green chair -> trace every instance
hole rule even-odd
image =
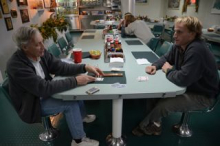
[[[161,37],[164,30],[164,25],[162,24],[155,24],[152,30],[152,34],[153,33],[155,37]]]
[[[170,42],[173,42],[174,29],[174,25],[171,29],[165,29],[164,31],[170,38]]]
[[[68,43],[69,48],[70,47],[74,47],[73,38],[71,34],[69,33],[71,32],[66,32],[65,35],[66,39]]]
[[[216,55],[216,50],[220,49],[219,48],[215,49],[214,50],[211,43],[206,43],[206,44],[209,49],[213,54],[215,58],[215,60],[217,64],[219,71],[220,69],[220,57],[217,53]]]
[[[65,39],[63,38],[65,37],[62,37],[58,39],[58,44],[62,52],[65,50],[68,50],[68,48],[69,50],[68,45]]]
[[[162,56],[166,53],[171,50],[173,43],[172,43],[165,41],[164,41],[160,48],[157,48],[155,52],[157,55],[161,57]]]
[[[39,134],[39,139],[43,141],[51,141],[58,137],[59,133],[60,132],[56,129],[52,127],[51,122],[49,116],[44,116],[46,117],[42,117],[42,124],[44,125],[45,131]],[[14,107],[11,99],[9,95],[9,81],[8,77],[6,77],[1,86],[0,86],[3,93],[8,100],[10,104]]]
[[[55,57],[59,58],[59,57],[61,53],[60,49],[58,47],[54,42],[49,48],[48,46],[48,52],[49,52],[55,56]]]
[[[192,131],[189,127],[188,122],[190,118],[191,113],[207,113],[213,111],[213,110],[218,104],[220,100],[220,93],[219,93],[216,98],[216,99],[215,103],[211,106],[207,108],[200,110],[191,111],[183,112],[182,114],[181,121],[177,124],[173,126],[173,131],[178,135],[182,137],[191,137],[192,135]],[[220,78],[220,71],[218,71],[219,76]]]
[[[160,40],[159,38],[152,38],[147,44],[148,47],[155,52],[156,49]]]

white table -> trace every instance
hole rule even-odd
[[[113,105],[112,109],[113,111],[112,134],[113,137],[111,141],[111,145],[117,146],[122,141],[121,137],[122,129],[122,119],[123,99],[128,99],[151,98],[159,98],[174,97],[185,92],[185,88],[179,87],[172,83],[166,78],[164,73],[160,70],[154,75],[148,75],[145,73],[145,69],[146,65],[138,65],[135,59],[131,53],[131,51],[151,51],[142,41],[143,45],[127,45],[126,40],[140,40],[137,38],[127,38],[125,39],[121,39],[123,51],[124,51],[126,60],[122,71],[125,71],[127,83],[125,88],[114,88],[109,84],[90,84],[83,86],[54,95],[55,98],[66,100],[101,100],[110,99],[113,101]],[[88,51],[92,49],[99,50],[103,52],[104,48],[104,41],[102,38],[102,30],[96,30],[96,33],[84,33],[76,44],[74,48],[82,48],[83,51]],[[98,65],[98,67],[104,71],[108,71],[111,70],[108,63],[104,63],[104,56],[103,53],[99,60],[93,60],[89,58],[83,59],[82,63],[90,64],[95,66]],[[84,92],[95,86],[101,90],[93,95],[88,95]],[[138,82],[137,79],[138,76],[146,76],[146,75],[150,78],[147,82]],[[95,39],[81,39],[85,35],[95,35]]]

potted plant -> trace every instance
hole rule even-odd
[[[40,32],[44,40],[51,38],[53,38],[54,42],[56,42],[58,37],[58,35],[56,31],[56,29],[62,33],[62,32],[67,30],[68,24],[64,18],[65,17],[61,17],[57,16],[56,18],[49,18],[44,22],[43,23],[41,26],[36,25],[38,24],[32,25],[30,26],[32,27],[36,27]]]

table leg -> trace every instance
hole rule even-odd
[[[113,116],[112,130],[113,132],[112,131],[112,136],[107,137],[107,140],[108,146],[126,146],[124,139],[123,140],[121,132],[122,130],[122,118],[123,112],[122,114],[123,106],[123,99],[114,99],[113,102],[112,112]]]

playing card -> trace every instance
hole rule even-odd
[[[148,76],[138,76],[137,81],[141,82],[149,80]]]
[[[94,80],[97,81],[103,81],[104,79],[105,78],[98,77]]]
[[[123,84],[121,84],[118,82],[111,85],[111,86],[115,88],[124,88],[126,86]]]

